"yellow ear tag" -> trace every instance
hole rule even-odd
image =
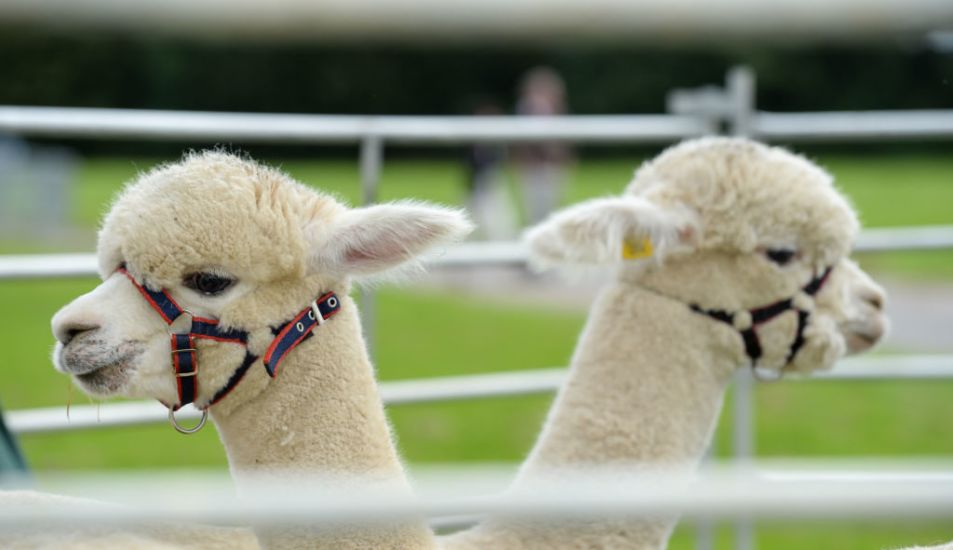
[[[643,238],[639,243],[634,243],[627,239],[623,241],[622,254],[623,259],[630,260],[638,259],[652,256],[654,251],[650,238]]]

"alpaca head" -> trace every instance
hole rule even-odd
[[[560,211],[525,234],[533,257],[540,264],[617,264],[620,282],[636,285],[685,303],[686,314],[721,315],[720,321],[740,331],[754,330],[761,350],[756,366],[770,371],[827,369],[843,354],[864,351],[880,339],[886,328],[883,291],[848,258],[859,224],[850,203],[834,188],[832,178],[818,166],[788,151],[739,138],[704,138],[677,144],[640,168],[622,196],[591,200]],[[736,334],[732,336],[731,349],[746,351]],[[777,314],[767,318],[763,308],[777,304]],[[792,343],[800,331],[803,341],[792,355]]]
[[[180,401],[170,353],[170,330],[184,327],[169,326],[144,298],[137,285],[154,292],[163,289],[179,306],[196,317],[218,319],[220,328],[247,332],[247,350],[260,357],[274,338],[272,328],[285,323],[322,293],[332,291],[343,297],[348,292],[352,276],[373,275],[411,262],[428,248],[462,237],[471,227],[459,211],[419,203],[403,202],[351,209],[324,194],[299,184],[281,172],[226,153],[208,152],[190,155],[178,163],[162,166],[137,178],[122,192],[103,222],[97,250],[102,284],[59,310],[51,322],[57,342],[53,358],[58,369],[73,376],[83,391],[99,396],[153,397],[171,405]],[[199,366],[196,405],[204,406],[227,382],[246,356],[246,347],[238,343],[203,338],[194,342]],[[269,379],[252,368],[243,385],[267,386]]]

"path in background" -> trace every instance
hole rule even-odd
[[[471,267],[466,269],[451,269],[435,270],[420,283],[427,288],[439,288],[509,303],[537,306],[542,305],[560,310],[576,311],[585,314],[601,286],[610,279],[606,273],[591,273],[572,279],[550,273],[536,276],[519,269],[492,267]],[[874,275],[874,279],[883,285],[887,292],[887,312],[891,322],[891,330],[879,348],[893,352],[940,353],[953,352],[953,285],[932,282],[928,283]]]

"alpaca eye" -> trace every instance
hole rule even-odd
[[[186,287],[209,296],[216,295],[221,293],[232,285],[234,280],[224,276],[208,272],[196,272],[185,277],[183,282]]]
[[[781,266],[788,264],[796,255],[796,251],[789,249],[768,249],[765,253],[769,260]]]

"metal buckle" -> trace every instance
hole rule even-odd
[[[170,350],[170,357],[173,357],[172,362],[174,367],[175,362],[174,358],[175,354],[180,353],[190,353],[198,351],[196,348],[183,348],[181,349],[174,349]],[[197,357],[193,367],[194,371],[183,373],[175,372],[174,374],[177,378],[197,376],[198,372],[197,363]]]
[[[753,366],[751,370],[753,376],[758,382],[770,383],[780,381],[784,376],[783,370],[773,371],[755,366]],[[765,374],[770,372],[776,372],[776,374]]]
[[[208,410],[206,409],[202,410],[202,415],[197,425],[190,428],[181,426],[177,421],[175,417],[175,412],[173,408],[169,406],[169,421],[176,431],[187,435],[196,433],[203,428],[207,420],[208,414]]]
[[[194,315],[191,311],[187,310],[182,310],[182,313],[172,321],[169,325],[168,329],[170,335],[177,334],[187,334],[191,333]],[[188,325],[186,326],[184,331],[180,330],[180,331],[173,330],[173,326],[180,324],[180,319],[184,318],[187,314],[188,318]]]

